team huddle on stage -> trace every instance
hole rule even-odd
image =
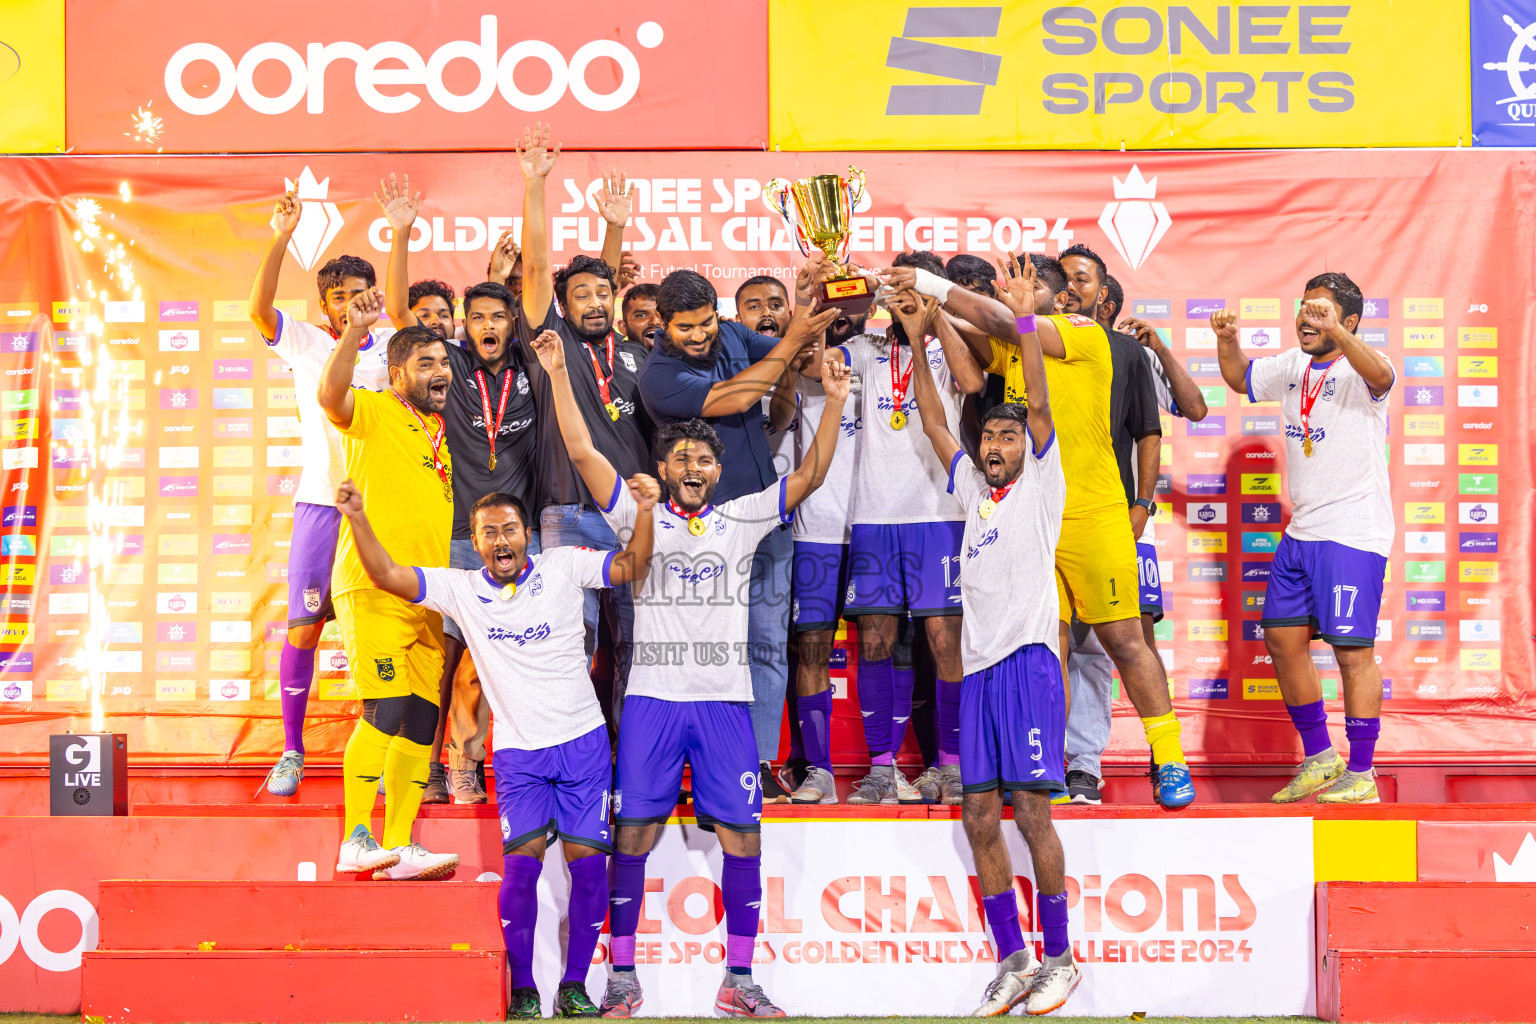
[[[532,969],[538,879],[549,839],[557,836],[571,876],[566,968],[554,1003],[557,1016],[634,1017],[644,1001],[634,958],[648,855],[688,784],[695,818],[721,845],[727,968],[714,1007],[730,1016],[785,1016],[750,973],[762,899],[761,814],[764,801],[828,804],[840,800],[830,762],[831,648],[840,618],[859,624],[858,692],[871,765],[849,802],[959,804],[999,962],[975,1014],[1048,1013],[1064,1005],[1082,977],[1070,951],[1064,853],[1050,818],[1052,802],[1099,803],[1099,757],[1109,737],[1111,664],[1146,729],[1155,801],[1176,810],[1196,799],[1152,626],[1163,613],[1152,538],[1161,412],[1201,419],[1205,399],[1152,326],[1116,318],[1125,296],[1090,248],[997,261],[906,251],[865,276],[873,301],[862,308],[820,303],[821,283],[845,270],[819,253],[799,267],[792,290],[771,276],[747,280],[726,320],[710,281],[687,269],[641,284],[622,245],[630,193],[616,172],[595,199],[608,228],[602,258],[580,256],[551,274],[544,185],[560,154],[542,125],[524,133],[516,152],[525,179],[521,246],[505,235],[455,323],[453,291],[438,281],[409,282],[408,244],[420,197],[390,177],[379,198],[394,235],[383,294],[367,261],[343,255],[317,274],[324,326],[303,323],[274,307],[284,253],[301,211],[293,192],[279,200],[250,303],[253,322],[294,372],[304,451],[289,568],[289,634],[279,663],[286,750],[266,783],[279,796],[295,793],[303,774],[303,722],[320,633],[334,616],[363,708],[344,755],[345,826],[336,872],[390,880],[445,878],[460,860],[412,841],[422,799],[482,801],[487,719],[494,718],[492,764],[505,858],[499,905],[512,977],[508,1019],[542,1015]],[[1372,648],[1393,524],[1384,451],[1391,363],[1356,337],[1362,291],[1343,273],[1309,280],[1297,317],[1298,348],[1251,362],[1240,350],[1235,313],[1213,314],[1222,376],[1231,389],[1283,408],[1292,514],[1272,567],[1262,624],[1283,697],[1302,739],[1304,761],[1276,801],[1372,802],[1382,683]],[[928,770],[909,780],[894,760],[913,714],[912,642],[932,655],[934,736]],[[1041,960],[1025,944],[1001,819],[1006,799],[1033,859]],[[1333,750],[1309,644],[1318,637],[1334,647],[1343,677],[1348,761]],[[606,913],[613,961],[599,1001],[584,986]],[[775,770],[787,697],[793,738],[789,762]],[[375,836],[371,812],[385,793],[384,828]],[[891,326],[865,333],[878,307]]]

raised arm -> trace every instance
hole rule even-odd
[[[966,394],[979,394],[986,386],[986,376],[983,366],[943,312],[939,309],[936,299],[928,298],[912,312],[912,303],[895,303],[902,308],[892,310],[910,339],[914,339],[921,333],[931,331],[939,340],[952,377],[959,389]]]
[[[1332,339],[1352,367],[1368,385],[1373,396],[1379,399],[1389,391],[1396,377],[1389,361],[1357,337],[1350,328],[1340,323],[1335,305],[1329,299],[1313,299],[1302,302],[1301,313],[1307,323]]]
[[[805,348],[787,365],[769,394],[769,418],[772,429],[780,431],[786,430],[793,424],[798,408],[798,380],[810,359],[820,357],[824,351],[823,345],[819,343]]]
[[[381,314],[382,301],[377,289],[369,289],[354,296],[347,308],[347,327],[327,360],[320,378],[317,396],[318,403],[330,421],[338,427],[344,429],[351,425],[355,403],[351,385],[360,343]]]
[[[651,511],[660,498],[660,484],[655,478],[644,474],[637,474],[625,482],[637,504],[637,514],[629,542],[615,558],[610,568],[609,581],[613,586],[642,582],[648,573],[654,544],[654,518]]]
[[[499,236],[488,263],[487,274],[487,281],[510,287],[510,277],[520,258],[520,249],[512,231],[508,229]]]
[[[612,494],[619,476],[611,463],[594,447],[589,430],[575,399],[565,363],[563,342],[555,332],[546,330],[533,340],[532,347],[541,365],[549,376],[558,423],[567,452],[588,490],[597,501],[605,503]]]
[[[340,483],[335,504],[348,521],[361,563],[371,579],[382,590],[409,601],[415,600],[419,594],[419,582],[414,568],[396,563],[374,533],[365,512],[361,493],[350,478]]]
[[[601,257],[618,275],[623,269],[623,235],[631,212],[632,196],[630,187],[621,171],[615,169],[605,177],[603,187],[597,198],[599,211],[606,225]]]
[[[943,465],[948,467],[961,447],[949,429],[944,411],[922,341],[914,339],[911,344],[912,389],[925,434]],[[890,358],[896,359],[899,351],[893,343]]]
[[[1217,336],[1218,360],[1223,379],[1232,390],[1240,394],[1247,394],[1247,376],[1250,360],[1241,351],[1237,324],[1238,316],[1236,311],[1224,308],[1212,313],[1210,323]]]
[[[765,357],[729,379],[715,383],[710,389],[698,414],[706,418],[748,412],[773,387],[804,348],[814,345],[839,314],[836,306],[818,310],[813,306],[802,306],[797,308],[784,337]]]
[[[1153,327],[1138,319],[1128,317],[1120,323],[1121,330],[1128,330],[1135,335],[1138,341],[1156,357],[1168,382],[1169,390],[1177,415],[1194,422],[1202,421],[1208,413],[1207,404],[1202,392]]]
[[[787,509],[794,509],[823,483],[835,453],[838,436],[841,430],[842,414],[851,389],[851,371],[839,353],[827,352],[822,367],[822,381],[827,397],[810,452],[803,456],[798,467],[785,478],[785,505]]]
[[[525,181],[522,232],[523,285],[522,300],[523,312],[528,324],[535,327],[544,322],[553,299],[545,205],[546,179],[561,151],[558,144],[551,146],[549,126],[537,122],[533,129],[525,129],[522,141],[516,148]]]
[[[299,221],[301,210],[296,184],[276,203],[270,223],[273,230],[272,241],[258,269],[249,298],[248,308],[250,319],[266,339],[276,338],[280,318],[274,304],[286,248]]]
[[[409,177],[405,174],[403,183],[397,186],[395,174],[391,173],[387,180],[381,180],[380,189],[375,195],[392,230],[392,240],[385,282],[385,310],[394,326],[401,329],[417,324],[417,319],[411,311],[409,301],[409,241],[421,198],[419,191],[413,198],[410,193]]]

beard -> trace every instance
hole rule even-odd
[[[613,317],[610,315],[605,318],[604,325],[600,328],[588,327],[584,318],[572,319],[567,316],[566,321],[567,325],[578,338],[588,341],[596,341],[604,339],[613,328]]]
[[[750,329],[757,333],[779,338],[783,338],[783,332],[777,320],[771,316],[764,316]]]
[[[840,316],[827,328],[827,338],[830,342],[839,343],[863,333],[868,313],[855,316]]]
[[[694,356],[674,344],[664,328],[655,335],[655,349],[663,354],[679,360],[694,369],[707,370],[713,369],[718,360],[722,341],[718,332],[712,337],[707,351],[701,356]]]
[[[446,404],[446,384],[439,394],[434,394],[432,387],[433,380],[428,378],[414,381],[403,393],[408,402],[422,413],[440,413]]]

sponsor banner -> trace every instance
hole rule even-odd
[[[767,0],[658,0],[600,23],[572,17],[562,7],[440,0],[383,0],[363,20],[296,0],[230,8],[187,0],[82,0],[67,5],[67,137],[74,153],[314,151],[378,150],[382,138],[409,150],[508,150],[514,131],[540,120],[558,125],[568,148],[765,148],[767,126]],[[137,131],[131,114],[147,106],[158,121],[152,139]]]
[[[770,143],[781,149],[1146,149],[1469,144],[1466,7],[1437,0],[1409,0],[1390,5],[1252,7],[1222,4],[1140,6],[1108,0],[1069,5],[1013,2],[990,6],[946,6],[854,0],[832,5],[813,0],[780,0],[770,9]],[[826,96],[829,67],[838,69],[835,101]]]
[[[1267,347],[1287,352],[1296,342],[1291,321],[1303,279],[1295,268],[1331,263],[1321,235],[1294,229],[1332,223],[1329,206],[1362,211],[1351,234],[1351,272],[1370,295],[1383,353],[1401,373],[1410,358],[1434,357],[1387,398],[1393,514],[1398,518],[1378,636],[1410,639],[1409,623],[1438,622],[1444,631],[1376,648],[1385,676],[1398,680],[1399,704],[1435,689],[1434,706],[1383,732],[1383,759],[1508,758],[1525,746],[1510,738],[1536,718],[1530,636],[1528,504],[1498,495],[1499,473],[1530,479],[1529,404],[1469,378],[1481,407],[1460,408],[1460,360],[1499,357],[1501,376],[1523,380],[1529,369],[1530,310],[1487,300],[1536,291],[1527,262],[1450,258],[1445,237],[1474,237],[1477,253],[1532,251],[1532,224],[1507,212],[1536,206],[1536,173],[1522,154],[1351,151],[1136,155],[1114,153],[975,153],[952,175],[952,155],[565,152],[547,192],[553,263],[597,249],[603,227],[592,202],[601,169],[618,165],[637,187],[626,243],[647,282],[689,266],[707,277],[726,299],[749,275],[788,277],[802,260],[788,232],[761,204],[761,182],[858,165],[869,174],[869,194],[852,218],[852,254],[868,266],[882,265],[899,248],[991,256],[1087,242],[1127,288],[1127,302],[1187,330],[1170,334],[1175,357],[1218,396],[1225,434],[1187,435],[1169,423],[1157,493],[1166,513],[1159,522],[1157,568],[1165,592],[1166,623],[1158,647],[1173,667],[1175,705],[1207,721],[1190,732],[1191,756],[1224,763],[1290,764],[1295,742],[1273,694],[1272,670],[1249,664],[1264,649],[1255,624],[1292,498],[1282,451],[1285,427],[1277,403],[1257,408],[1226,388],[1214,353],[1187,331],[1203,327],[1213,307],[1242,314],[1240,328],[1265,329]],[[123,484],[123,504],[106,510],[111,535],[135,538],[96,579],[114,620],[186,623],[180,640],[145,629],[142,665],[193,686],[142,680],[112,706],[114,725],[142,755],[186,762],[262,763],[281,752],[281,727],[266,700],[269,661],[282,649],[287,555],[300,470],[292,376],[238,322],[253,260],[269,243],[265,222],[287,182],[300,182],[305,207],[277,295],[283,308],[318,315],[313,273],[336,254],[356,254],[383,275],[391,235],[373,198],[379,158],[368,155],[97,158],[0,162],[0,216],[27,216],[25,201],[100,204],[100,220],[137,252],[150,242],[166,258],[134,264],[143,323],[88,337],[76,353],[51,348],[71,318],[102,315],[74,267],[99,273],[101,254],[81,253],[67,215],[54,231],[12,237],[0,261],[0,308],[36,309],[0,330],[29,337],[7,354],[0,334],[0,412],[35,422],[35,438],[6,448],[10,550],[33,570],[30,611],[12,605],[8,647],[37,654],[28,679],[71,679],[85,640],[77,600],[48,600],[91,590],[86,481],[80,463],[54,464],[89,449],[92,382],[62,370],[117,334],[139,338],[111,375],[144,401],[125,409],[136,432],[109,477]],[[503,230],[519,231],[516,158],[506,153],[448,153],[390,158],[425,195],[412,233],[411,275],[461,284],[481,278],[489,247]],[[83,718],[90,708],[60,687],[9,717],[0,754],[25,763],[64,717]],[[852,681],[834,702],[832,755],[849,764],[864,753]],[[1474,328],[1500,349],[1408,351],[1406,327],[1438,328],[1446,344]],[[346,668],[328,670],[316,714],[342,721],[356,712]],[[1268,238],[1264,260],[1235,258],[1191,286],[1190,269],[1214,252],[1250,252],[1254,237]],[[1144,758],[1144,740],[1114,732],[1106,757],[1117,765]],[[317,764],[337,758],[345,728],[311,730]],[[1430,254],[1414,284],[1381,254],[1406,250]],[[1475,647],[1447,652],[1463,636],[1460,621],[1499,621],[1497,639],[1480,632]],[[1469,692],[1461,681],[1464,652],[1500,701]],[[1381,200],[1408,181],[1423,200],[1411,212]],[[245,678],[252,685],[225,698],[208,681]],[[1190,688],[1189,679],[1228,677],[1226,688]],[[200,254],[197,272],[188,269],[176,240]],[[1410,607],[1407,590],[1439,596]],[[211,204],[206,182],[219,181],[220,203]],[[1128,199],[1128,182],[1156,198]]]
[[[1131,1004],[1161,1016],[1292,1016],[1314,1008],[1314,823],[1308,818],[1075,821],[1058,822],[1067,872],[1069,935],[1085,976],[1068,1005],[1077,1015],[1112,1016]],[[768,823],[764,828],[762,925],[754,957],[755,978],[791,1015],[956,1016],[973,1010],[996,971],[995,946],[983,915],[975,873],[959,821],[872,820]],[[293,880],[303,866],[328,881],[337,822],[329,817],[284,819],[280,824],[244,818],[106,819],[82,831],[43,816],[0,831],[0,853],[8,867],[0,896],[27,928],[36,928],[51,895],[59,909],[42,931],[52,941],[36,943],[28,930],[0,962],[0,990],[53,1013],[79,1012],[79,959],[96,935],[95,904],[102,878],[229,879],[230,864],[213,866],[194,852],[220,848],[250,849],[234,870],[238,880]],[[708,1010],[722,971],[725,936],[718,886],[721,858],[717,843],[688,821],[666,828],[646,863],[647,889],[635,951],[647,1007],[658,1016],[696,1016]],[[418,825],[424,845],[461,852],[460,885],[478,885],[492,907],[503,867],[495,820],[424,818]],[[1020,893],[1021,926],[1032,951],[1040,944],[1030,858],[1017,831],[1003,830]],[[537,930],[533,971],[549,1010],[564,963],[559,927]],[[538,894],[541,922],[559,923],[570,885],[559,856],[546,857]],[[589,990],[604,983],[610,939],[603,933],[586,979]]]
[[[1475,144],[1482,146],[1536,146],[1536,70],[1536,10],[1522,0],[1470,0],[1471,124]]]
[[[7,0],[0,26],[0,106],[7,112],[0,122],[0,153],[52,153],[64,150],[65,126],[65,26],[64,5],[58,0]]]

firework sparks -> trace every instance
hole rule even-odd
[[[145,144],[156,146],[156,152],[163,151],[159,144],[164,128],[163,120],[148,108],[153,105],[151,103],[139,108],[132,119],[133,131],[123,133],[127,136]]]

